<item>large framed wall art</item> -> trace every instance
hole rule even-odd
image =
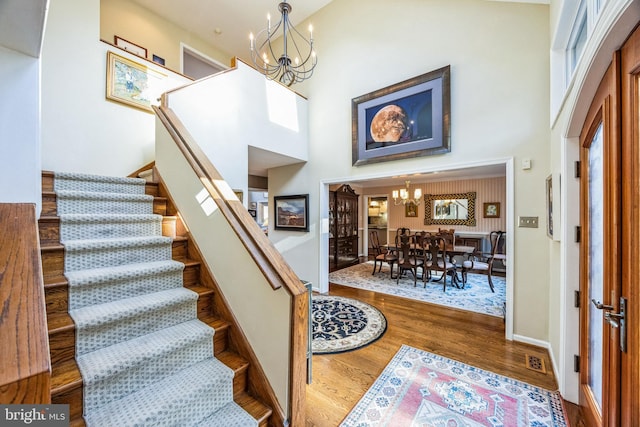
[[[352,164],[356,166],[372,163],[446,153],[451,151],[450,134],[450,65],[356,98],[352,99]]]
[[[154,111],[150,108],[152,104],[157,104],[157,99],[164,90],[167,76],[161,73],[149,68],[144,65],[114,53],[108,50],[107,55],[106,98],[115,101],[150,112]]]

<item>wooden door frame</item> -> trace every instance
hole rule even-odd
[[[640,207],[638,201],[640,193],[640,135],[639,123],[640,83],[640,30],[636,28],[622,47],[621,62],[622,77],[621,81],[622,129],[621,165],[623,177],[622,188],[622,211],[628,213],[621,218],[621,227],[625,236],[630,236],[623,243],[621,260],[622,266],[622,292],[628,299],[627,310],[627,352],[621,354],[621,367],[623,374],[621,388],[621,394],[624,398],[621,404],[621,425],[640,425],[640,272],[638,261],[640,257]]]

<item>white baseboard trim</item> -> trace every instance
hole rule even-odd
[[[550,360],[556,381],[558,385],[560,381],[560,376],[555,361],[555,356],[552,348],[549,342],[528,337],[520,335],[514,334],[513,336],[513,340],[516,341],[532,345],[546,349],[549,353]]]

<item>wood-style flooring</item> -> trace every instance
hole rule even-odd
[[[307,387],[306,426],[337,427],[368,389],[403,344],[424,350],[551,390],[557,389],[548,353],[545,349],[521,343],[505,340],[503,319],[498,318],[343,286],[330,283],[330,294],[354,298],[375,306],[385,315],[388,325],[387,331],[379,340],[363,348],[341,354],[313,355],[313,382]],[[542,373],[528,369],[525,365],[525,354],[537,356],[544,360],[548,372]],[[573,404],[569,411],[572,426],[581,426],[579,411]]]

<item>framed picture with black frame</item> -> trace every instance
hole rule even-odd
[[[305,232],[308,231],[308,223],[309,219],[308,208],[308,204],[309,194],[302,195],[274,196],[274,230],[301,231]]]

